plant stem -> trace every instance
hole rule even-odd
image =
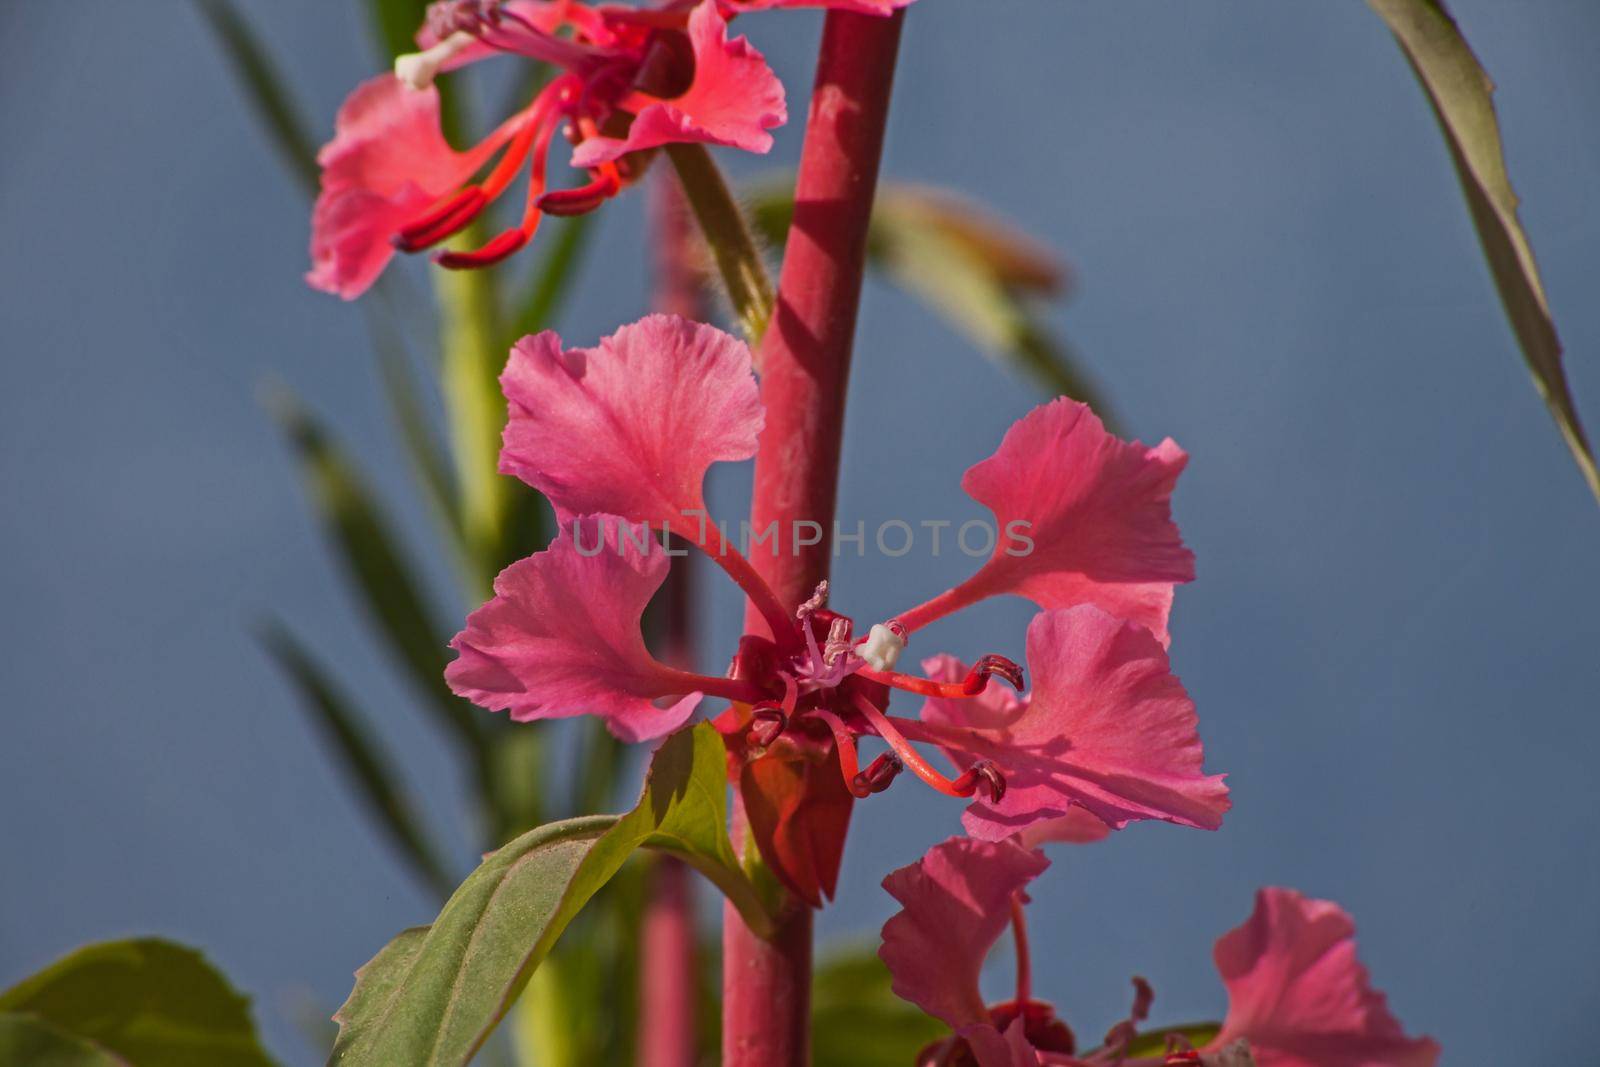
[[[509,481],[498,474],[498,454],[507,411],[497,380],[507,355],[499,336],[499,315],[491,272],[434,270],[433,274],[440,311],[441,349],[441,385],[459,493],[460,523],[471,572],[468,577],[470,598],[483,599],[497,570],[509,494]]]
[[[756,469],[751,516],[758,530],[778,521],[777,551],[755,561],[767,582],[790,611],[802,603],[828,574],[832,539],[813,546],[796,546],[793,522],[810,519],[830,531],[834,521],[847,379],[862,282],[867,236],[904,13],[885,18],[830,11],[826,20],[796,187],[794,223],[789,233],[774,316],[762,343],[762,396],[767,412]],[[809,1062],[812,913],[802,902],[792,901],[774,937],[765,941],[747,929],[734,909],[724,906],[723,1067],[804,1067]],[[746,628],[758,633],[767,626],[758,612],[747,610]],[[742,805],[736,805],[736,833],[742,829]]]
[[[741,209],[705,146],[697,144],[674,144],[665,149],[677,173],[688,204],[700,226],[715,261],[737,321],[751,344],[758,343],[768,324],[775,300],[763,257]]]

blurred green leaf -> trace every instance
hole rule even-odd
[[[1168,1037],[1182,1035],[1195,1048],[1202,1048],[1213,1040],[1221,1030],[1221,1024],[1216,1022],[1202,1022],[1177,1025],[1141,1033],[1129,1047],[1126,1055],[1130,1058],[1161,1056],[1165,1051]]]
[[[198,952],[158,938],[97,943],[77,950],[0,994],[0,1014],[30,1016],[78,1043],[107,1050],[115,1059],[42,1060],[67,1064],[126,1063],[147,1067],[269,1067],[273,1062],[259,1045],[249,1011],[249,999],[237,993]],[[41,1050],[43,1055],[62,1056],[73,1046],[70,1040],[52,1044],[36,1031],[13,1022],[0,1031],[0,1050],[9,1051],[12,1045]],[[23,1063],[36,1067],[36,1059],[0,1060],[0,1064]]]
[[[1548,305],[1531,246],[1518,218],[1518,198],[1510,184],[1492,95],[1495,88],[1444,5],[1436,0],[1367,0],[1392,31],[1426,93],[1444,133],[1501,300],[1536,385],[1593,493],[1600,498],[1600,473],[1574,403],[1562,363],[1562,348]]]
[[[374,293],[381,303],[366,302],[368,328],[388,404],[417,481],[430,508],[457,551],[464,551],[456,487],[441,443],[428,419],[419,393],[410,351],[397,324],[401,319],[399,300],[388,278],[381,280]]]
[[[0,1067],[129,1067],[126,1062],[92,1043],[56,1028],[31,1015],[0,1012]]]
[[[289,392],[280,389],[268,394],[268,404],[294,449],[305,485],[324,527],[362,598],[390,647],[444,724],[467,745],[476,749],[481,743],[479,724],[470,706],[450,692],[444,681],[447,645],[438,628],[386,519],[351,462],[320,425]]]
[[[892,994],[890,973],[871,948],[837,952],[820,962],[813,975],[812,1012],[813,1060],[815,1067],[903,1067],[915,1063],[918,1051],[949,1034],[949,1027]]]
[[[417,50],[415,36],[424,19],[429,0],[366,0],[369,21],[376,41],[386,60]]]
[[[1058,294],[1064,287],[1064,270],[1049,251],[978,206],[945,191],[891,183],[879,189],[868,239],[869,265],[918,298],[976,344],[985,355],[1030,377],[1050,394],[1069,396],[1091,405],[1110,426],[1115,424],[1107,401],[1086,376],[1075,353],[1045,326],[1033,305],[1038,299]],[[781,247],[793,218],[792,189],[788,183],[759,187],[752,196],[753,218],[764,239]]]
[[[578,265],[592,230],[593,214],[562,219],[547,219],[543,225],[548,226],[555,222],[557,231],[553,236],[546,233],[545,251],[531,279],[531,283],[518,309],[513,309],[511,316],[514,325],[511,343],[551,327],[555,310],[570,290],[577,273]]]
[[[742,872],[727,836],[725,751],[720,737],[708,723],[669,736],[654,756],[639,805],[623,816],[590,816],[538,828],[492,854],[459,887],[431,927],[406,931],[359,972],[354,992],[337,1017],[342,1029],[332,1062],[349,1065],[464,1064],[492,1032],[568,924],[638,847],[650,847],[678,855],[720,886],[756,929],[770,928],[770,913]]]
[[[262,630],[261,641],[295,687],[301,701],[343,770],[354,782],[370,813],[422,880],[442,896],[448,896],[455,884],[399,785],[399,778],[377,738],[370,732],[363,717],[305,647],[282,627],[271,623]]]
[[[308,192],[315,193],[319,180],[315,144],[275,62],[258,37],[230,0],[194,0],[226,55],[252,109],[270,136],[275,147],[295,177]]]
[[[729,188],[706,147],[700,144],[673,144],[665,149],[675,168],[686,199],[708,245],[736,320],[751,343],[758,341],[770,320],[776,299],[764,259],[745,214]]]

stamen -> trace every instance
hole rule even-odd
[[[861,784],[862,776],[859,770],[859,757],[854,736],[839,716],[827,709],[819,707],[811,710],[807,714],[820,719],[827,725],[835,740],[839,759],[841,774],[849,791],[858,798],[866,797],[872,790],[859,791],[866,786]]]
[[[981,759],[954,781],[955,788],[963,791],[961,795],[969,796],[981,790],[991,803],[997,803],[1004,797],[1007,787],[1006,779],[991,761]]]
[[[445,36],[435,45],[421,52],[402,54],[394,60],[394,75],[414,91],[421,91],[431,86],[444,66],[463,50],[474,43],[476,39],[472,33],[457,31]]]
[[[975,697],[983,692],[991,675],[998,675],[1020,691],[1023,685],[1023,672],[1021,667],[1008,659],[997,655],[985,655],[976,662],[962,682],[944,683],[891,671],[864,669],[860,671],[863,676],[891,687],[932,697],[956,699]]]
[[[437,254],[433,260],[440,266],[452,270],[485,268],[503,261],[524,247],[531,238],[531,234],[519,226],[502,232],[478,249],[469,251],[448,251]]]
[[[899,731],[888,718],[860,693],[851,693],[853,702],[875,731],[914,774],[935,789],[947,795],[965,798],[973,795],[977,787],[977,779],[971,777],[971,770],[956,780],[948,778],[931,765]]]
[[[620,191],[621,183],[613,167],[611,172],[603,174],[583,186],[547,192],[539,199],[539,207],[545,213],[560,217],[578,216],[591,212]]]
[[[869,766],[866,771],[855,776],[851,782],[851,792],[858,797],[880,793],[886,790],[904,769],[904,764],[896,755],[885,753],[878,756]]]
[[[768,703],[754,709],[748,730],[750,739],[758,747],[767,748],[781,736],[788,724],[788,718],[784,711],[776,705]]]
[[[470,224],[486,205],[489,198],[479,185],[468,185],[446,199],[437,207],[401,229],[392,239],[392,243],[398,250],[409,253],[420,251],[453,235]]]
[[[873,625],[857,653],[872,669],[880,671],[893,671],[901,654],[907,646],[906,633],[903,626],[895,619],[885,623]]]

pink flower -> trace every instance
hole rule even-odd
[[[1079,807],[1114,829],[1136,819],[1154,818],[1215,830],[1230,805],[1222,776],[1204,775],[1195,708],[1169,667],[1165,651],[1149,632],[1134,623],[1116,620],[1095,606],[1042,611],[1028,627],[1026,663],[1036,686],[1030,699],[995,689],[967,701],[936,697],[924,704],[922,729],[905,731],[917,739],[941,744],[963,770],[987,759],[1004,770],[1008,786],[1000,799],[978,798],[962,819],[970,835],[991,840],[1004,839],[1043,820],[1061,818]],[[938,656],[922,664],[930,677],[951,682],[966,676],[967,667],[951,656]]]
[[[932,848],[918,863],[889,874],[883,885],[903,908],[885,924],[880,955],[891,972],[895,993],[950,1025],[955,1034],[924,1057],[922,1064],[959,1064],[966,1053],[982,1067],[1009,1067],[1017,1063],[1041,1063],[1075,1067],[1152,1067],[1185,1064],[1224,1067],[1253,1063],[1258,1067],[1434,1067],[1441,1050],[1430,1038],[1408,1038],[1356,958],[1353,923],[1338,906],[1282,889],[1261,889],[1251,919],[1218,940],[1214,957],[1230,995],[1230,1009],[1218,1035],[1202,1049],[1173,1048],[1166,1057],[1130,1058],[1126,1055],[1153,1000],[1148,985],[1135,978],[1137,993],[1129,1018],[1111,1028],[1099,1049],[1079,1055],[1048,1004],[1032,999],[1029,948],[1024,917],[1025,887],[1049,865],[1042,855],[1015,842],[952,839]],[[1015,933],[1018,953],[1018,990],[1016,1000],[992,1007],[983,1002],[977,982],[985,957],[1009,924]],[[1008,1044],[1014,1020],[1022,1024],[1029,1053]]]
[[[1289,889],[1267,888],[1258,891],[1251,918],[1218,940],[1213,957],[1229,993],[1229,1008],[1223,1029],[1211,1048],[1220,1048],[1240,1038],[1249,1041],[1259,1067],[1434,1067],[1441,1049],[1431,1038],[1409,1038],[1387,1007],[1385,996],[1371,987],[1367,971],[1357,958],[1354,925],[1348,914],[1332,902],[1311,899]]]
[[[570,0],[442,0],[431,5],[420,40],[425,50],[396,60],[396,71],[358,86],[340,113],[334,138],[318,157],[323,166],[322,190],[314,209],[310,285],[352,300],[373,283],[396,249],[413,253],[437,245],[468,226],[527,169],[528,189],[522,220],[475,251],[442,251],[435,261],[450,268],[484,267],[508,257],[530,241],[543,215],[590,212],[637,178],[643,160],[631,154],[671,143],[717,143],[765,153],[773,142],[768,130],[787,120],[783,89],[759,53],[742,37],[730,39],[716,0],[658,10],[589,6]],[[439,102],[432,82],[438,74],[498,54],[519,55],[555,64],[564,71],[489,136],[465,153],[453,150],[439,131]],[[548,190],[547,158],[555,134],[564,128],[575,142],[573,165],[588,172],[588,181],[575,189]],[[473,178],[498,155],[498,159],[481,181]]]
[[[526,720],[598,711],[621,737],[647,738],[669,732],[689,713],[679,699],[704,693],[734,702],[716,721],[728,742],[758,844],[790,886],[814,903],[831,892],[851,800],[884,790],[903,768],[950,796],[979,797],[967,820],[974,833],[989,837],[1030,830],[1078,835],[1148,817],[1214,828],[1227,804],[1220,779],[1202,775],[1193,708],[1169,671],[1161,644],[1138,624],[1106,614],[1129,603],[1124,586],[1153,590],[1163,581],[1177,536],[1165,509],[1171,481],[1127,460],[1130,453],[1078,405],[1050,404],[1022,421],[1071,427],[1065,457],[1036,455],[1028,479],[1033,493],[1008,493],[1016,515],[1053,516],[1064,496],[1093,501],[1075,522],[1050,522],[1034,532],[1033,548],[1045,558],[1030,573],[1047,582],[1080,559],[1056,541],[1064,537],[1099,538],[1093,553],[1108,575],[1077,586],[1083,605],[1043,613],[1029,629],[1028,660],[1040,683],[1028,705],[987,690],[991,675],[1022,688],[1022,668],[998,655],[981,656],[969,670],[942,659],[929,679],[894,669],[911,633],[903,614],[864,629],[826,607],[826,584],[796,613],[785,608],[721,525],[707,516],[702,484],[713,463],[752,458],[764,418],[746,345],[714,328],[659,314],[622,329],[593,348],[567,350],[552,332],[518,343],[502,380],[510,408],[500,467],[538,489],[576,531],[503,575],[493,601],[469,618],[449,680],[458,693]],[[737,583],[765,619],[770,635],[746,635],[725,679],[668,671],[650,657],[638,639],[639,616],[667,565],[663,548],[641,533],[641,524],[701,549]],[[888,714],[894,689],[932,698],[923,721]],[[949,752],[957,767],[948,775],[917,749],[917,741]],[[879,738],[891,749],[863,766],[857,746],[863,737]],[[621,560],[597,561],[602,533],[610,545],[633,536]],[[985,467],[1009,462],[1016,429]],[[1107,482],[1132,477],[1140,490],[1118,490]],[[1079,488],[1067,495],[1041,469]],[[1061,828],[1081,808],[1092,820]],[[753,531],[775,552],[772,531]],[[1112,539],[1149,525],[1151,535]]]

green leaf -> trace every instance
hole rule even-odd
[[[1436,0],[1367,0],[1392,31],[1428,97],[1445,137],[1501,300],[1534,381],[1592,492],[1600,498],[1600,473],[1574,403],[1562,363],[1562,350],[1530,243],[1518,219],[1518,199],[1509,181],[1493,99],[1494,86],[1443,4]]]
[[[127,1067],[127,1063],[94,1044],[53,1027],[34,1016],[17,1013],[0,1013],[0,1067]]]
[[[315,193],[319,182],[316,148],[302,115],[292,98],[274,60],[254,31],[229,0],[194,0],[228,59],[251,107],[293,175],[308,192]]]
[[[454,883],[398,783],[399,778],[377,738],[369,731],[364,718],[299,641],[283,627],[271,623],[263,629],[260,639],[295,687],[307,711],[348,777],[353,780],[370,813],[422,880],[442,896],[448,896]]]
[[[42,1060],[64,1064],[99,1064],[125,1062],[143,1067],[267,1067],[273,1062],[259,1045],[249,1011],[249,1003],[197,952],[161,939],[138,939],[95,944],[80,949],[0,994],[0,1013],[32,1017],[67,1039],[52,1044],[35,1029],[11,1021],[0,1032],[0,1049],[8,1053],[16,1047],[40,1049],[50,1056],[63,1057],[76,1045],[107,1050],[105,1059],[86,1058]],[[0,1058],[0,1064],[25,1063],[32,1067],[38,1060]]]
[[[915,1062],[918,1051],[949,1034],[949,1027],[892,994],[890,973],[871,948],[836,953],[819,964],[813,976],[812,1011],[813,1061],[816,1067],[904,1067]]]
[[[675,168],[688,203],[706,239],[736,320],[751,343],[760,339],[771,316],[776,298],[762,255],[743,212],[704,144],[673,144],[666,149]]]
[[[1180,1035],[1186,1038],[1194,1048],[1202,1048],[1213,1040],[1221,1030],[1221,1024],[1216,1022],[1203,1022],[1176,1025],[1140,1034],[1129,1047],[1126,1055],[1130,1058],[1161,1056],[1165,1051],[1168,1037]]]
[[[374,292],[379,302],[364,302],[369,333],[389,409],[424,497],[446,536],[458,552],[465,551],[458,516],[458,498],[448,460],[428,418],[418,388],[410,351],[397,324],[402,319],[394,283],[401,275],[391,275],[381,279]]]
[[[480,745],[479,723],[470,706],[450,692],[444,681],[447,643],[432,621],[434,617],[385,518],[351,461],[292,395],[281,389],[267,395],[268,406],[281,425],[298,458],[304,483],[327,533],[377,625],[416,686],[449,729],[471,748]]]
[[[1063,287],[1064,271],[1048,251],[973,203],[947,192],[909,185],[887,185],[879,189],[868,238],[868,264],[942,316],[990,358],[1028,376],[1049,393],[1069,396],[1089,404],[1111,425],[1110,406],[1085,373],[1076,354],[1044,325],[1034,305],[1042,297],[1058,294]],[[793,217],[792,189],[773,185],[758,190],[753,201],[755,223],[766,239],[777,246],[783,244]]]
[[[515,324],[510,339],[511,343],[550,327],[555,310],[569,291],[577,273],[577,267],[592,230],[593,214],[568,218],[546,220],[545,226],[558,223],[556,235],[549,240],[541,262],[531,278],[530,287],[520,306],[512,315]]]
[[[395,1067],[465,1063],[489,1036],[569,923],[635,850],[646,846],[679,855],[718,885],[756,930],[772,928],[770,912],[740,868],[726,834],[726,757],[720,737],[708,723],[669,736],[653,758],[639,805],[623,816],[591,816],[540,827],[492,854],[459,887],[431,927],[405,932],[359,972],[355,990],[337,1017],[342,1029],[330,1063]]]

